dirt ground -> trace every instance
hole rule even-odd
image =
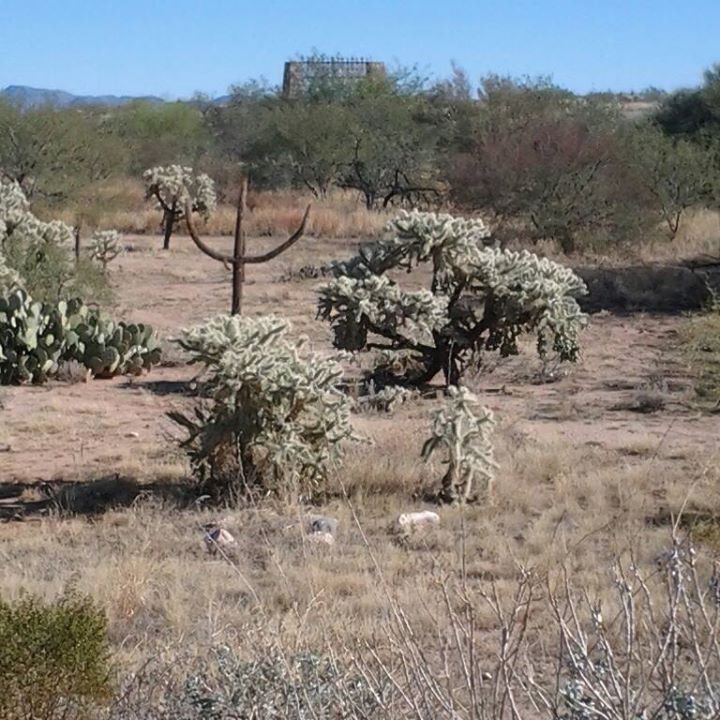
[[[699,412],[692,401],[692,381],[681,360],[678,329],[683,317],[636,315],[617,317],[603,313],[594,315],[582,338],[583,359],[574,367],[544,367],[529,348],[521,356],[505,361],[490,360],[491,370],[471,381],[484,403],[497,413],[503,433],[519,443],[528,438],[537,442],[599,447],[627,454],[628,459],[653,457],[655,463],[695,468],[699,459],[720,453],[719,418]],[[116,473],[143,481],[171,481],[184,477],[188,471],[172,440],[177,432],[164,413],[185,402],[186,387],[197,369],[183,365],[181,355],[171,345],[164,365],[139,378],[50,383],[46,386],[3,388],[0,392],[0,482],[6,486],[0,494],[0,515],[31,514],[41,496],[32,488],[41,481],[87,481]],[[158,237],[128,237],[128,251],[112,265],[112,281],[116,295],[116,317],[153,324],[164,339],[227,308],[230,294],[228,270],[200,253],[186,237],[177,237],[169,254],[158,250]],[[352,253],[358,241],[306,239],[276,261],[248,269],[244,310],[247,314],[276,313],[290,318],[297,332],[308,335],[315,350],[330,349],[328,327],[314,319],[316,280],[281,281],[282,274],[310,262],[317,264]],[[356,418],[360,430],[370,437],[381,437],[389,426],[420,438],[429,422],[426,408],[402,408],[396,416],[367,415]],[[258,251],[273,246],[272,239],[249,239],[249,247]],[[229,239],[214,239],[218,247],[229,246]]]

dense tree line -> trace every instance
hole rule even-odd
[[[180,163],[191,165],[215,178],[220,201],[229,200],[240,172],[249,172],[256,188],[301,188],[321,199],[335,187],[355,191],[369,210],[394,205],[431,207],[451,205],[465,212],[481,211],[492,218],[500,236],[510,232],[531,242],[551,238],[569,252],[576,248],[626,242],[660,226],[674,238],[687,208],[716,203],[720,139],[720,65],[706,71],[703,86],[667,95],[653,91],[658,110],[640,120],[627,119],[617,96],[601,93],[580,98],[543,78],[522,80],[489,75],[476,90],[459,67],[444,81],[430,83],[410,69],[350,82],[327,77],[315,78],[302,98],[284,99],[278,89],[255,81],[232,89],[228,101],[220,105],[198,97],[192,101],[161,104],[134,103],[118,108],[22,110],[0,103],[0,169],[4,178],[17,181],[31,201],[44,205],[73,205],[81,219],[111,201],[97,189],[117,176],[138,178],[147,167]]]

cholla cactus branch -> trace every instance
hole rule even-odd
[[[427,461],[436,450],[444,451],[447,471],[442,481],[440,497],[443,501],[465,503],[472,499],[476,478],[484,481],[484,492],[487,500],[490,495],[496,466],[491,439],[495,424],[493,414],[489,409],[479,406],[476,398],[465,388],[449,388],[449,396],[444,406],[434,415],[432,435],[426,442],[422,450],[422,458]]]
[[[164,235],[163,248],[169,249],[171,236],[174,229],[182,219],[196,213],[207,219],[216,208],[217,201],[214,183],[208,175],[204,174],[195,175],[192,168],[178,165],[152,167],[143,173],[146,191],[146,199],[154,199],[163,213],[162,227]]]
[[[190,203],[186,201],[185,212],[184,216],[189,233],[194,243],[202,252],[232,269],[232,290],[231,315],[240,314],[242,299],[242,288],[245,276],[243,267],[247,264],[260,264],[270,261],[290,248],[301,238],[304,233],[311,206],[308,205],[298,228],[288,239],[270,251],[261,255],[250,256],[246,255],[243,222],[246,209],[246,203],[248,183],[247,178],[243,178],[238,198],[233,251],[232,255],[219,252],[211,247],[201,239],[193,221]]]
[[[442,370],[448,385],[457,385],[464,370],[473,365],[479,367],[482,351],[497,351],[504,356],[518,353],[517,340],[522,333],[535,332],[541,357],[552,349],[563,360],[577,360],[579,331],[587,321],[575,299],[587,291],[582,280],[568,268],[525,251],[515,252],[486,246],[490,231],[480,219],[467,220],[433,213],[403,212],[387,226],[392,235],[362,249],[356,257],[330,266],[334,279],[319,291],[318,316],[332,323],[336,347],[352,350],[382,349],[413,352],[419,372],[394,378],[395,382],[418,385],[429,381]],[[396,268],[410,271],[425,262],[432,267],[430,289],[408,293],[387,272]]]

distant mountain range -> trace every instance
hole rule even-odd
[[[0,98],[24,109],[46,105],[60,108],[98,106],[116,107],[134,101],[141,101],[155,103],[161,103],[165,102],[162,98],[155,96],[125,96],[105,95],[99,96],[75,95],[66,91],[37,88],[19,85],[11,85],[0,91]]]

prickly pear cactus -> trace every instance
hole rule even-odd
[[[35,303],[24,290],[19,289],[0,299],[0,384],[42,383],[57,373],[63,363],[73,360],[86,366],[95,377],[111,377],[118,374],[138,374],[160,361],[161,352],[159,340],[151,327],[140,324],[115,323],[95,309],[88,308],[79,300],[61,301],[57,303]]]
[[[518,353],[518,338],[525,333],[535,333],[540,355],[553,351],[562,360],[576,361],[579,352],[578,335],[586,320],[575,299],[586,292],[584,282],[567,267],[525,251],[517,252],[487,246],[489,232],[482,220],[468,220],[434,213],[402,212],[387,228],[391,235],[362,249],[356,257],[330,266],[335,279],[319,290],[318,316],[331,323],[337,347],[351,351],[382,350],[385,368],[392,353],[401,354],[409,373],[395,377],[393,381],[418,386],[443,371],[447,385],[457,385],[465,369],[480,367],[483,351],[498,351],[503,357]],[[429,289],[404,290],[390,270],[410,271],[425,263],[431,271]]]
[[[192,361],[205,365],[204,400],[189,414],[171,413],[170,417],[189,432],[182,445],[188,451],[196,476],[207,492],[226,499],[234,499],[256,491],[285,491],[294,488],[309,494],[326,480],[333,467],[343,456],[343,441],[351,437],[350,402],[338,387],[344,371],[334,359],[303,353],[303,342],[289,338],[290,323],[274,316],[255,318],[236,316],[220,316],[201,325],[184,331],[177,343],[191,354]]]
[[[474,395],[467,388],[449,388],[447,402],[434,416],[431,436],[426,442],[422,450],[422,458],[427,461],[437,450],[443,453],[447,471],[442,480],[440,499],[446,502],[465,503],[475,498],[478,479],[485,485],[482,489],[487,500],[490,496],[496,465],[493,454],[492,435],[495,423],[492,411],[480,406]]]
[[[65,330],[67,322],[67,304],[63,302],[55,306],[33,301],[24,290],[17,290],[4,297],[0,297],[0,384],[16,384],[25,382],[42,383],[57,372],[64,359],[68,347],[65,337]]]

